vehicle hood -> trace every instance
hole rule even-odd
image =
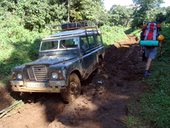
[[[65,56],[44,56],[32,62],[25,64],[28,65],[37,65],[42,64],[51,65],[61,63],[63,63],[67,61],[71,60],[77,57],[76,55],[69,55]]]

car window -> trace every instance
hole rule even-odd
[[[100,35],[94,35],[95,41],[97,44],[98,45],[100,45],[102,43],[102,39]]]
[[[89,49],[89,45],[86,37],[84,36],[85,37],[80,37],[80,47],[82,50],[86,50]]]
[[[96,45],[93,35],[89,35],[88,37],[89,45],[90,48],[96,47],[94,46]]]
[[[41,50],[46,50],[57,49],[58,47],[58,41],[57,40],[55,41],[46,41],[42,42]]]
[[[61,49],[68,48],[74,48],[78,47],[79,39],[77,38],[73,38],[69,39],[66,39],[60,40],[60,47]]]

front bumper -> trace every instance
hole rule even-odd
[[[61,89],[62,89],[66,88],[66,84],[65,81],[49,81],[48,83],[44,82],[27,82],[15,80],[11,81],[10,80],[11,85],[11,89],[14,91],[19,92],[39,92],[54,93],[60,93]]]

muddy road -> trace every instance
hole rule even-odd
[[[70,104],[65,104],[63,103],[59,94],[37,94],[25,95],[23,99],[24,103],[17,108],[10,112],[7,116],[0,119],[0,128],[126,128],[125,121],[128,115],[131,114],[128,106],[131,101],[139,102],[141,95],[145,90],[147,88],[146,84],[142,82],[143,76],[144,63],[142,61],[141,56],[139,52],[140,50],[139,46],[135,45],[125,45],[128,47],[123,47],[117,48],[113,46],[106,48],[106,54],[105,59],[101,67],[95,72],[90,76],[88,80],[82,82],[83,86],[81,95],[74,103]],[[5,105],[9,104],[11,100],[7,93],[1,89],[1,99],[0,103],[1,109]],[[16,99],[18,98],[14,96]]]

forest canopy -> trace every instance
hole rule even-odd
[[[55,24],[69,21],[73,22],[83,20],[91,20],[95,21],[101,25],[107,24],[112,25],[130,26],[131,25],[135,27],[140,25],[144,22],[142,21],[156,20],[160,22],[170,22],[170,14],[169,16],[170,11],[169,7],[165,8],[160,8],[160,6],[163,2],[163,0],[133,0],[134,4],[133,6],[127,6],[113,5],[111,9],[108,12],[104,7],[103,0],[69,0],[67,1],[61,0],[9,0],[2,0],[0,3],[0,21],[6,20],[10,17],[16,17],[19,23],[24,26],[25,29],[32,30],[40,31],[45,28],[49,24]]]

